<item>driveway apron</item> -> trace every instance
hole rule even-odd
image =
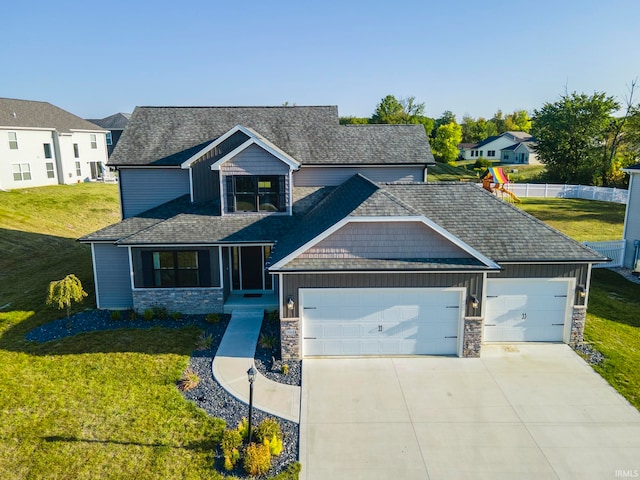
[[[300,442],[301,480],[332,479],[598,479],[640,475],[640,414],[565,344],[516,344],[511,345],[485,345],[480,359],[442,357],[339,358],[307,359],[303,360],[303,379]]]

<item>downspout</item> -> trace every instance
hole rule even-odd
[[[633,244],[634,246],[633,272],[632,273],[637,276],[640,276],[640,240],[634,240]]]

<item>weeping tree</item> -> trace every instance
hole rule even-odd
[[[48,293],[46,303],[55,307],[61,310],[66,308],[67,321],[67,325],[70,326],[70,309],[72,302],[80,303],[88,294],[84,291],[80,280],[74,274],[70,274],[61,280],[49,282]]]

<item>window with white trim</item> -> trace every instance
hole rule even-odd
[[[97,149],[97,135],[95,134],[90,134],[91,148],[92,149]]]
[[[55,178],[54,165],[54,163],[52,162],[46,162],[46,168],[47,178]]]
[[[488,150],[487,152],[487,156],[490,157],[495,157],[495,150]]]
[[[106,141],[106,145],[111,146],[113,143],[112,138],[112,134],[109,130],[109,132],[106,132],[106,138],[105,136]]]
[[[51,145],[52,144],[46,143],[44,145],[43,143],[44,157],[44,158],[48,159],[52,158],[52,154]]]
[[[8,132],[9,146],[10,150],[17,150],[18,148],[17,133],[15,132]]]
[[[286,207],[285,176],[273,175],[237,175],[235,176],[227,176],[227,210],[230,212],[281,212],[286,211]]]
[[[82,176],[81,164],[80,161],[77,161],[75,162],[76,176]]]
[[[76,143],[73,144],[74,156],[75,158],[79,158],[79,145]]]
[[[26,163],[20,164],[12,164],[12,168],[14,181],[24,181],[31,180],[30,164]]]

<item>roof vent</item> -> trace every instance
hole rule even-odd
[[[17,116],[16,112],[13,112],[12,114],[13,118],[17,118]]]

